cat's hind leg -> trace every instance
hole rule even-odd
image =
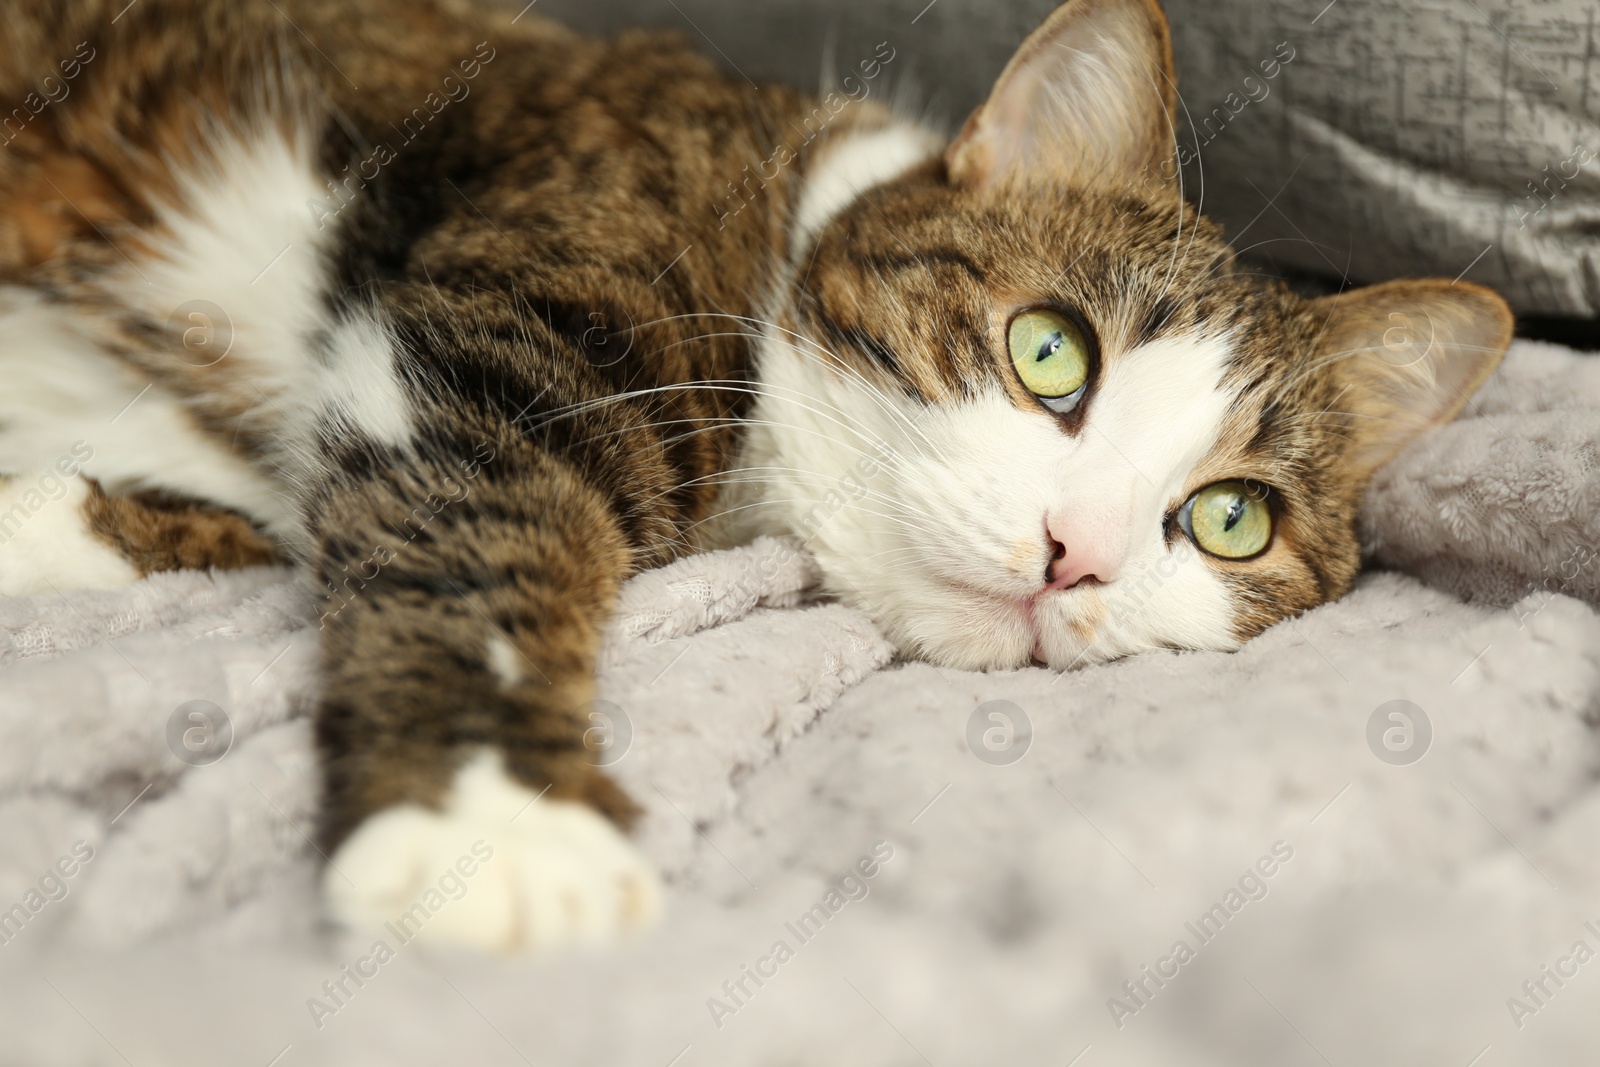
[[[95,480],[75,474],[73,457],[66,456],[59,469],[0,478],[0,596],[42,595],[80,588],[113,588],[126,585],[155,572],[182,569],[237,569],[281,562],[278,546],[243,516],[222,507],[156,490],[108,495]]]
[[[89,519],[89,502],[98,489],[85,478],[52,470],[0,477],[0,596],[44,595],[78,588],[112,588],[131,584],[141,576],[135,565],[117,547],[96,535]],[[70,456],[64,461],[70,468]]]
[[[274,543],[253,524],[278,519],[286,511],[281,489],[266,473],[227,448],[227,439],[203,431],[186,412],[183,401],[107,350],[106,307],[58,299],[25,287],[0,286],[0,489],[0,595],[26,595],[125,585],[153,571],[190,567],[238,567],[270,562],[277,556]]]

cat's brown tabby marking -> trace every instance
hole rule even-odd
[[[208,568],[235,569],[275,564],[281,560],[276,545],[239,514],[201,502],[178,498],[157,490],[139,490],[108,497],[98,483],[89,482],[89,495],[82,506],[90,530],[115,548],[142,576],[161,571]]]
[[[1463,283],[1392,283],[1310,303],[1249,273],[1163,174],[1176,98],[1166,24],[1154,0],[1070,0],[1030,37],[954,141],[863,99],[817,98],[728,76],[672,33],[589,40],[536,18],[456,0],[140,0],[17,0],[0,13],[0,101],[22,101],[0,159],[0,461],[23,475],[93,431],[82,557],[110,553],[82,575],[263,563],[279,549],[300,561],[322,595],[323,680],[315,729],[326,780],[320,840],[339,871],[325,883],[335,917],[355,925],[383,921],[414,896],[416,876],[481,835],[497,857],[437,936],[502,950],[601,939],[647,921],[657,906],[654,876],[615,829],[636,811],[583,747],[599,641],[622,581],[681,553],[761,532],[800,533],[818,558],[826,590],[869,612],[904,652],[960,667],[1075,666],[1153,648],[1224,649],[1348,589],[1360,563],[1353,519],[1369,474],[1415,433],[1454,414],[1500,359],[1510,318],[1494,294]],[[6,588],[75,582],[46,535],[0,548]],[[886,41],[858,72],[874,78],[895,51]],[[64,57],[79,57],[68,95],[59,91]]]

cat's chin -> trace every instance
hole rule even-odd
[[[860,605],[876,617],[902,655],[944,668],[977,671],[1017,669],[1034,665],[1062,672],[1108,663],[1138,652],[1175,647],[1173,643],[1137,630],[1110,608],[1103,590],[1094,587],[1051,591],[1021,597],[980,590],[964,583],[942,582],[929,593],[897,597],[894,604]],[[1196,642],[1196,647],[1232,650],[1236,641]]]
[[[1049,591],[1023,596],[986,590],[958,581],[942,579],[918,590],[897,590],[877,603],[863,603],[858,586],[842,598],[872,615],[902,655],[952,669],[976,671],[1007,670],[1039,665],[1060,671],[1107,662],[1127,654],[1128,650],[1100,644],[1097,631],[1107,614],[1102,597],[1093,590]]]
[[[1208,585],[1192,591],[1171,587],[1165,599],[1139,597],[1122,586],[1093,583],[1074,588],[1043,591],[1027,595],[982,588],[962,580],[924,575],[912,583],[901,574],[892,582],[854,570],[846,579],[819,557],[825,573],[824,587],[846,604],[867,611],[902,656],[944,668],[974,671],[1007,670],[1039,665],[1060,672],[1100,665],[1141,653],[1164,650],[1236,651],[1242,643],[1230,625],[1225,603]]]
[[[915,589],[900,589],[876,604],[859,604],[875,618],[902,655],[953,669],[980,671],[1029,666],[1039,638],[1030,599],[995,594],[958,581],[940,579]]]

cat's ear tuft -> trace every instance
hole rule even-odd
[[[1513,317],[1504,300],[1491,290],[1473,284],[1435,280],[1401,280],[1362,288],[1311,302],[1322,325],[1317,358],[1327,366],[1340,390],[1335,409],[1352,414],[1350,433],[1353,439],[1347,456],[1356,478],[1363,481],[1426,429],[1452,420],[1499,364],[1512,337]]]
[[[1172,123],[1176,92],[1167,22],[1155,0],[1067,0],[1026,39],[1002,72],[987,101],[976,109],[945,155],[952,183],[973,189],[1017,177],[1121,184],[1158,181],[1162,161],[1173,155]]]

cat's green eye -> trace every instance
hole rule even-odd
[[[1091,368],[1090,344],[1081,331],[1061,314],[1045,309],[1021,311],[1011,322],[1008,335],[1009,354],[1022,384],[1052,410],[1064,413],[1076,406],[1086,388]]]
[[[1268,492],[1263,486],[1237,481],[1226,481],[1207,486],[1191,496],[1179,513],[1179,523],[1199,547],[1210,554],[1227,559],[1243,559],[1257,555],[1265,549],[1271,540],[1273,525],[1272,511],[1267,500]]]

